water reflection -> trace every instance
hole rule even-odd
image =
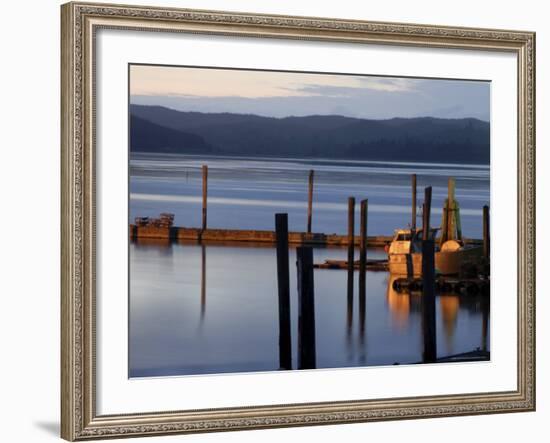
[[[133,238],[132,241],[132,245],[135,250],[154,251],[165,256],[169,256],[173,254],[173,241],[168,238]]]
[[[347,273],[347,330],[349,346],[351,346],[352,335],[353,319],[354,297],[354,282],[355,270],[348,268]],[[354,255],[354,250],[353,245],[348,249],[348,262],[353,261]]]
[[[203,323],[206,310],[206,247],[203,243],[201,246],[201,326]]]
[[[490,308],[489,295],[467,295],[445,292],[436,295],[437,319],[437,336],[444,338],[444,342],[441,346],[438,342],[438,358],[456,354],[460,352],[465,352],[461,344],[463,337],[469,333],[473,333],[472,323],[475,323],[480,338],[479,345],[475,346],[470,350],[480,349],[484,351],[489,351],[489,322]],[[392,325],[398,330],[405,331],[416,321],[421,314],[422,304],[422,291],[407,291],[399,292],[393,289],[393,282],[398,277],[389,277],[387,283],[387,301],[392,320]]]
[[[482,317],[482,345],[481,349],[484,351],[489,351],[488,342],[489,320],[489,312],[490,306],[489,297],[487,296],[481,301]]]
[[[447,347],[453,354],[453,339],[456,328],[459,306],[459,297],[460,296],[446,293],[440,295],[439,300],[442,321],[443,323],[444,335]]]
[[[152,240],[141,240],[130,244],[130,377],[261,371],[275,371],[279,369],[279,328],[275,249],[269,245],[254,245],[186,244]],[[315,314],[316,368],[327,368],[415,363],[422,359],[421,298],[419,294],[398,294],[392,288],[392,280],[387,273],[367,271],[364,293],[358,286],[351,295],[347,293],[348,273],[344,270],[315,270]],[[438,356],[467,352],[478,348],[489,349],[489,298],[445,294],[437,297],[437,312]],[[292,359],[298,362],[298,305],[296,264],[296,249],[290,248],[290,283]],[[339,248],[314,248],[315,263],[330,259],[346,260],[347,250]],[[382,258],[385,251],[369,250],[369,258]]]

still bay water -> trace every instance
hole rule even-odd
[[[481,237],[481,207],[489,202],[489,166],[415,163],[215,157],[132,154],[130,166],[130,223],[137,216],[157,216],[161,212],[173,212],[176,226],[199,227],[201,222],[202,164],[209,165],[208,196],[208,226],[214,228],[273,230],[275,212],[288,212],[290,230],[305,231],[308,170],[315,170],[313,232],[345,233],[347,226],[347,197],[369,198],[368,235],[391,235],[394,229],[410,224],[410,173],[418,174],[419,203],[424,185],[433,185],[433,225],[439,225],[448,176],[456,179],[456,197],[460,204],[464,236]],[[130,275],[129,376],[136,377],[262,371],[278,370],[278,315],[275,248],[264,245],[201,245],[139,240],[130,244]],[[348,304],[346,289],[347,275],[345,271],[315,269],[315,303],[317,368],[328,368],[416,363],[422,359],[420,294],[396,294],[391,288],[391,278],[387,272],[367,272],[366,308],[363,315],[359,309],[356,272],[355,294],[352,305]],[[489,349],[488,302],[482,297],[442,294],[437,297],[437,350],[440,357],[472,351],[477,348]],[[290,248],[292,347],[294,369],[297,361],[297,311],[295,250]],[[314,260],[346,259],[347,250],[336,248],[314,248]],[[385,258],[384,250],[368,249],[369,258]]]

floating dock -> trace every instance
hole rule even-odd
[[[318,263],[314,264],[314,268],[319,269],[348,269],[348,264],[347,260],[337,260],[327,259],[322,263]],[[374,259],[366,261],[366,269],[372,271],[388,271],[388,263],[387,259]],[[354,269],[360,269],[361,264],[359,260],[355,260],[353,264]]]
[[[435,286],[438,290],[438,294],[445,293],[456,293],[464,295],[489,295],[490,289],[490,279],[486,277],[482,278],[467,278],[438,276],[435,280]],[[410,278],[404,277],[395,279],[392,284],[392,289],[399,293],[410,292],[422,292],[424,283],[422,278]]]

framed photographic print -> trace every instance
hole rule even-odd
[[[62,5],[62,437],[68,440],[183,433],[525,411],[535,409],[535,269],[535,34],[527,32],[83,3]]]

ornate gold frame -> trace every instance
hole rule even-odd
[[[312,18],[99,4],[69,3],[62,6],[62,57],[61,61],[62,83],[62,213],[61,380],[61,436],[68,440],[199,432],[342,423],[535,410],[535,33],[526,32]],[[275,38],[471,49],[513,52],[518,58],[518,379],[516,391],[393,399],[281,405],[108,416],[97,416],[95,410],[94,328],[95,278],[94,63],[94,32],[100,28],[198,33]]]

